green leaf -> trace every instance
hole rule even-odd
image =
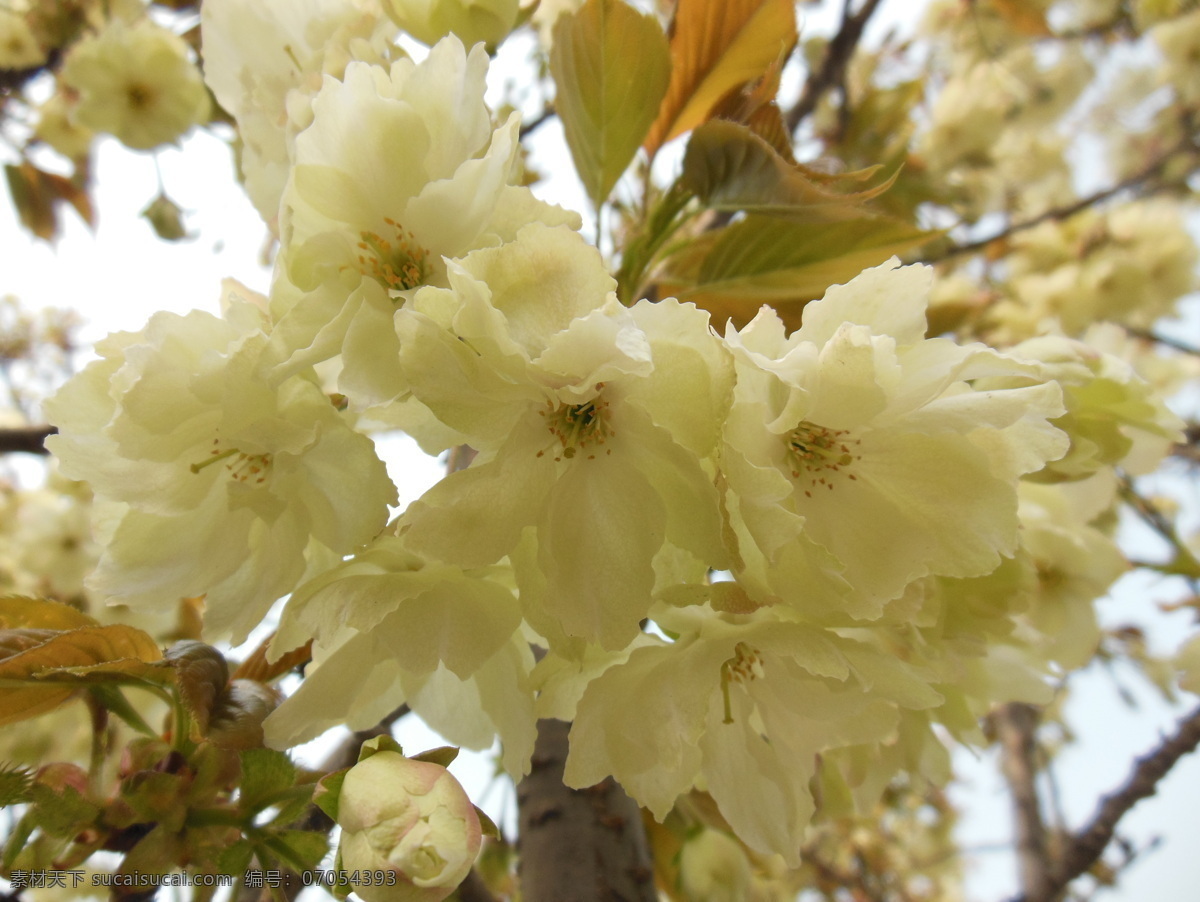
[[[272,835],[269,846],[281,859],[299,872],[311,870],[323,859],[328,849],[328,837],[323,833],[315,831],[285,830]]]
[[[91,694],[102,707],[114,714],[131,727],[144,735],[153,737],[158,735],[157,731],[150,727],[116,685],[100,684],[88,688]]]
[[[481,809],[477,806],[472,805],[479,820],[482,834],[495,839],[502,839],[502,835],[498,827],[490,817]]]
[[[311,830],[283,830],[279,832],[263,832],[254,841],[254,852],[265,867],[271,868],[272,862],[276,861],[293,871],[299,872],[312,870],[329,850],[329,840],[324,834]]]
[[[139,771],[129,776],[122,784],[121,799],[133,812],[137,822],[159,822],[171,830],[181,830],[188,813],[188,780],[180,774],[155,771]]]
[[[818,224],[791,221],[753,214],[716,234],[705,253],[695,253],[687,268],[663,279],[663,290],[711,311],[718,329],[727,317],[740,326],[749,321],[763,303],[775,306],[790,329],[798,327],[802,305],[823,295],[829,286],[846,282],[866,268],[922,245],[936,235],[902,222],[883,218],[863,218]]]
[[[688,142],[681,182],[710,207],[719,210],[770,213],[798,220],[819,222],[863,216],[861,204],[885,191],[895,182],[896,174],[877,186],[858,192],[843,193],[827,190],[827,185],[861,183],[876,173],[879,167],[834,175],[819,172],[786,160],[769,143],[745,126],[722,120],[714,120],[697,128]]]
[[[338,877],[331,885],[327,884],[324,889],[337,899],[346,899],[354,888],[345,877],[346,876],[341,854],[341,845],[339,844],[335,852],[335,856],[332,870]]]
[[[32,784],[33,772],[23,767],[6,764],[1,764],[0,769],[0,808],[4,808],[14,805],[30,801],[32,797]]]
[[[277,812],[269,823],[276,826],[285,826],[293,824],[302,817],[312,801],[315,784],[310,783],[294,785],[274,801]]]
[[[444,768],[454,761],[459,753],[459,749],[451,746],[445,746],[432,749],[413,756],[411,760],[433,763]]]
[[[240,877],[248,870],[253,854],[253,847],[249,840],[241,839],[224,849],[218,857],[216,865],[218,874]]]
[[[87,800],[73,786],[64,786],[61,792],[57,792],[47,785],[35,783],[31,788],[30,793],[34,806],[36,824],[48,834],[70,838],[95,822],[100,812],[100,807]]]
[[[688,206],[693,196],[677,182],[656,201],[651,202],[650,197],[645,198],[650,211],[639,233],[635,234],[623,251],[620,269],[617,274],[618,296],[622,304],[631,305],[639,299],[644,277],[658,253],[689,217]]]
[[[865,268],[882,262],[897,253],[919,246],[935,235],[898,221],[872,218],[817,224],[790,222],[762,216],[750,216],[725,230],[700,267],[699,282],[711,289],[718,284],[739,280],[749,285],[756,277],[779,276],[781,284],[779,292],[760,279],[761,291],[768,297],[821,296],[828,286],[840,280],[826,278],[825,273],[854,276]]]
[[[382,734],[368,740],[361,745],[358,758],[360,763],[378,752],[389,751],[403,755],[402,747],[393,737],[387,734]]]
[[[641,14],[621,0],[588,0],[577,13],[562,15],[555,25],[550,67],[557,89],[556,105],[575,166],[594,206],[602,204],[642,143],[665,95],[670,75],[670,61],[666,36],[653,17]]]
[[[312,799],[313,803],[333,820],[337,822],[338,806],[342,784],[350,768],[346,768],[331,773],[323,777],[317,782]]]
[[[210,743],[202,743],[188,757],[189,766],[193,772],[189,794],[189,805],[193,807],[199,804],[206,805],[224,800],[242,781],[242,766],[239,753],[234,750],[220,748]]]
[[[4,846],[3,854],[0,858],[0,868],[6,873],[10,872],[14,863],[37,827],[37,822],[34,810],[27,810],[11,830]]]
[[[183,833],[175,831],[160,823],[154,827],[127,853],[118,870],[119,874],[130,880],[144,880],[149,875],[164,875],[176,869],[185,859],[187,851]]]
[[[296,776],[295,767],[286,754],[280,751],[262,748],[241,751],[242,777],[240,790],[242,810],[256,812],[274,802],[294,784]]]

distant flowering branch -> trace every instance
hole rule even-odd
[[[1180,153],[1189,151],[1194,155],[1198,150],[1190,141],[1163,153],[1140,171],[1110,186],[1087,195],[1068,205],[1050,209],[1028,219],[1011,225],[1001,231],[986,237],[960,244],[955,244],[922,258],[922,262],[937,263],[983,250],[994,243],[1004,241],[1012,236],[1047,222],[1067,219],[1122,193],[1139,187],[1163,171],[1170,162],[1177,159]],[[1152,190],[1164,190],[1173,183],[1165,183]]]

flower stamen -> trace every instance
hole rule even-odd
[[[862,457],[855,452],[860,440],[847,438],[849,431],[825,427],[806,421],[802,421],[786,438],[788,455],[792,464],[791,475],[794,480],[807,477],[808,487],[803,493],[808,497],[812,497],[812,490],[821,484],[829,490],[833,490],[832,476]],[[849,479],[856,480],[856,475],[847,474]]]
[[[211,457],[198,463],[192,463],[189,468],[193,474],[197,474],[206,468],[237,453],[238,449],[235,448],[224,451],[213,450]]]
[[[219,438],[213,440],[213,447],[208,458],[199,462],[191,464],[189,468],[193,474],[198,474],[206,468],[236,456],[231,462],[225,464],[225,468],[230,474],[233,480],[244,484],[253,480],[254,484],[261,484],[266,481],[273,459],[270,453],[249,455],[236,448],[221,450]]]
[[[390,239],[372,231],[362,231],[357,246],[361,252],[357,256],[357,262],[361,273],[379,282],[388,291],[405,291],[421,285],[429,276],[428,251],[417,243],[412,233],[390,217],[383,221],[392,228],[394,234]]]
[[[598,394],[590,400],[576,405],[561,404],[556,407],[550,403],[540,415],[546,418],[549,431],[561,445],[562,453],[554,457],[555,461],[574,459],[579,452],[591,449],[592,453],[587,454],[587,459],[594,459],[600,447],[606,444],[607,439],[615,435],[609,424],[606,412],[609,404]],[[598,391],[603,388],[603,382],[596,385]],[[605,454],[611,454],[611,449],[605,448]],[[537,456],[544,456],[544,449]]]
[[[743,642],[738,642],[734,647],[735,655],[721,664],[721,686],[724,708],[723,723],[732,725],[733,721],[730,691],[730,684],[735,682],[741,684],[748,683],[766,676],[760,651]]]

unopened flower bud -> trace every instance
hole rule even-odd
[[[751,881],[750,867],[745,853],[738,843],[726,834],[715,830],[707,830],[685,844],[680,855],[680,873],[681,887],[687,900],[711,902],[738,902],[748,897]]]
[[[338,822],[343,829],[340,848],[341,869],[350,872],[382,872],[396,875],[394,885],[389,879],[356,886],[354,891],[367,902],[438,902],[452,893],[468,873],[481,847],[481,824],[470,800],[458,781],[444,768],[436,764],[409,759],[394,751],[380,751],[356,765],[345,776],[338,802]]]

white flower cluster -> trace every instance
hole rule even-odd
[[[129,22],[118,16],[106,22],[101,31],[78,42],[65,57],[60,83],[74,95],[71,118],[78,127],[110,133],[131,149],[146,150],[175,141],[194,126],[207,120],[210,109],[209,96],[184,40],[138,11],[138,17]]]
[[[1070,470],[1041,478],[1086,480],[1114,462],[1125,420],[1098,431],[1102,411],[1058,385],[1101,369],[1070,345],[1014,356],[925,334],[931,270],[889,262],[827,292],[791,336],[771,309],[719,336],[701,309],[672,299],[622,306],[600,255],[577,234],[578,216],[538,200],[522,183],[516,118],[496,124],[483,100],[486,53],[447,36],[418,65],[381,40],[389,26],[352,0],[298,4],[205,0],[208,80],[247,135],[248,188],[282,241],[269,300],[230,283],[222,317],[156,315],[141,333],[110,336],[94,362],[49,404],[64,473],[90,483],[101,502],[104,555],[92,587],[129,605],[173,605],[179,596],[206,594],[208,633],[243,638],[276,599],[291,593],[273,648],[278,655],[313,639],[315,661],[300,688],[265,724],[270,742],[292,745],[340,722],[364,728],[405,702],[456,744],[485,748],[499,734],[510,773],[527,771],[538,716],[574,720],[567,780],[582,787],[611,774],[660,819],[693,786],[707,789],[740,839],[793,865],[814,807],[810,779],[867,800],[898,767],[938,776],[945,757],[932,724],[970,738],[976,712],[993,700],[1038,696],[1040,667],[1060,652],[1037,650],[1039,616],[1016,620],[1038,598],[1036,567],[1049,558],[1096,580],[1081,561],[1109,553],[1102,534],[1072,543],[1071,520],[1088,521],[1054,485],[1025,487],[1023,478],[1068,455]],[[478,455],[388,524],[395,491],[365,431],[378,423],[402,426],[432,452],[466,443]],[[337,395],[323,391],[314,366],[337,372]]]

